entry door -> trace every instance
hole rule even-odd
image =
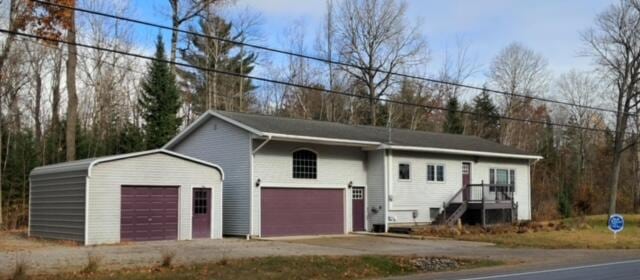
[[[471,163],[467,162],[463,162],[462,165],[462,183],[464,188],[465,188],[463,192],[463,199],[466,201],[470,199],[470,189],[466,187],[471,183]]]
[[[192,237],[195,238],[210,238],[211,234],[211,189],[201,188],[194,188],[193,192]]]
[[[365,231],[365,188],[361,187],[352,187],[352,223],[353,231]]]

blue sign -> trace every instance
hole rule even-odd
[[[618,214],[614,214],[609,217],[608,223],[608,227],[612,232],[616,233],[621,232],[624,228],[624,220],[622,216]]]

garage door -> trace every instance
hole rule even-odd
[[[173,240],[177,239],[178,221],[178,187],[161,187],[123,186],[121,194],[121,241]]]
[[[261,236],[282,236],[326,234],[340,234],[344,233],[344,199],[343,190],[335,189],[303,189],[281,188],[263,188],[261,191]]]

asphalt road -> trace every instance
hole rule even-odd
[[[515,273],[466,278],[449,278],[459,280],[511,280],[535,280],[539,279],[548,280],[597,280],[601,279],[622,280],[635,280],[640,279],[640,259],[623,261],[603,263],[589,265],[561,268],[542,270],[537,270]]]

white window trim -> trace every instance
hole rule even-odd
[[[304,147],[300,147],[295,149],[291,151],[291,159],[290,164],[291,162],[291,166],[290,170],[293,171],[294,154],[299,151],[306,150],[311,152],[315,154],[316,156],[316,177],[314,178],[296,178],[293,173],[292,171],[291,176],[292,180],[301,180],[305,181],[316,180],[317,182],[319,175],[319,154],[316,150],[309,148]]]
[[[425,178],[427,183],[432,184],[446,184],[447,180],[447,174],[446,176],[447,167],[445,163],[431,162],[427,162],[425,166],[426,174]],[[437,167],[442,165],[443,169],[443,181],[438,181],[437,178]],[[428,172],[428,168],[430,165],[434,166],[434,180],[429,180]]]
[[[497,167],[493,166],[495,167],[489,167],[489,175],[488,173],[489,179],[489,185],[491,182],[491,170],[494,170],[494,177],[496,177],[492,179],[497,182],[497,171],[498,169],[507,170],[507,181],[510,182],[511,180],[511,173],[512,169],[514,173],[514,178],[518,177],[517,172],[517,168],[513,167]],[[513,181],[513,193],[516,193],[517,189],[517,184],[515,179]]]
[[[397,177],[398,181],[403,182],[411,182],[412,180],[412,167],[411,163],[407,162],[398,162],[397,167],[398,167],[397,172]],[[409,179],[401,179],[400,176],[400,165],[408,165],[409,169]]]

